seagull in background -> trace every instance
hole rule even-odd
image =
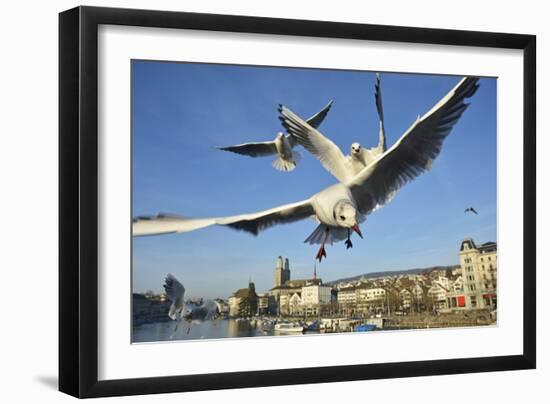
[[[478,215],[478,212],[472,207],[468,207],[470,208],[465,209],[464,213],[472,212],[473,213],[477,215]]]
[[[392,147],[387,150],[353,177],[344,167],[338,154],[320,153],[320,159],[325,167],[338,174],[340,182],[324,189],[305,200],[280,206],[255,213],[224,217],[192,218],[170,215],[161,215],[150,217],[139,217],[133,221],[133,236],[139,236],[193,231],[213,225],[221,225],[258,235],[262,231],[272,226],[296,222],[311,217],[319,224],[304,242],[321,245],[315,259],[321,261],[326,255],[325,244],[350,239],[352,230],[362,237],[359,225],[368,215],[389,201],[401,187],[432,167],[432,163],[441,151],[443,142],[468,106],[463,100],[474,95],[479,86],[477,77],[464,77],[459,83],[422,117],[417,119]],[[294,113],[293,120],[297,129],[296,133],[303,143],[312,143],[318,132]]]
[[[189,334],[192,322],[198,322],[215,319],[220,314],[221,310],[217,302],[209,300],[200,304],[190,303],[184,303],[185,288],[172,274],[168,274],[165,279],[164,288],[167,296],[171,303],[169,310],[168,315],[172,320],[176,321],[176,325],[170,339],[174,337],[182,320],[188,321],[189,325],[187,332]]]
[[[345,156],[337,145],[323,135],[312,126],[305,127],[301,124],[302,119],[285,106],[279,105],[279,118],[287,131],[291,135],[307,150],[320,160],[321,164],[333,175],[340,181],[344,181],[351,178],[358,173],[368,165],[374,161],[386,151],[386,135],[384,125],[384,118],[382,102],[381,83],[380,75],[377,72],[375,86],[375,102],[379,119],[379,141],[377,146],[369,149],[362,147],[360,143],[356,142],[352,143],[349,155]]]
[[[291,134],[286,135],[280,131],[272,141],[249,143],[231,146],[218,147],[218,149],[252,157],[260,157],[274,155],[278,155],[272,164],[275,169],[287,172],[295,169],[301,157],[299,153],[293,150],[297,143],[295,138]],[[309,125],[316,128],[322,123],[333,104],[332,100],[319,112],[306,120]]]
[[[168,274],[165,279],[165,282],[163,286],[166,294],[171,303],[169,310],[168,315],[172,320],[176,321],[176,325],[173,332],[172,336],[170,338],[174,336],[181,322],[184,317],[190,310],[184,307],[185,306],[184,299],[185,289],[181,283],[171,274]]]

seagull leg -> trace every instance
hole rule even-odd
[[[169,338],[169,339],[173,339],[176,334],[176,333],[181,322],[181,318],[180,320],[177,320],[176,323],[175,327],[173,332]]]
[[[326,241],[328,236],[329,230],[328,226],[325,230],[323,238],[323,240],[316,256],[316,259],[320,261],[318,262],[321,262],[323,257],[327,258],[326,257],[326,251],[324,247]]]
[[[347,239],[345,243],[346,247],[346,249],[352,248],[353,246],[350,236],[351,236],[351,229],[350,231],[349,227],[347,231],[348,235]]]

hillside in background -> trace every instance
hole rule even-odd
[[[357,281],[362,278],[369,279],[385,277],[390,276],[407,275],[416,274],[427,274],[435,270],[445,270],[445,271],[454,269],[458,267],[458,265],[452,265],[448,266],[436,266],[424,268],[417,268],[405,270],[395,271],[383,271],[367,273],[362,274],[351,277],[343,278],[324,283],[330,285],[331,285],[343,282],[352,282]]]

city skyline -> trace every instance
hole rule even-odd
[[[277,118],[276,105],[282,103],[306,118],[332,99],[336,102],[319,129],[347,152],[352,141],[359,141],[366,147],[375,146],[379,134],[374,100],[374,73],[322,70],[250,67],[159,62],[132,61],[133,215],[166,212],[199,217],[253,212],[306,197],[335,182],[315,159],[301,148],[302,162],[292,174],[273,171],[270,158],[253,159],[219,151],[214,147],[244,142],[269,140],[282,129]],[[365,239],[354,239],[354,248],[346,251],[343,244],[328,245],[329,259],[316,266],[320,277],[331,280],[364,273],[457,264],[456,246],[466,237],[496,242],[496,79],[480,79],[480,89],[470,101],[471,105],[451,133],[431,170],[403,188],[389,204],[368,217],[362,227]],[[133,291],[161,290],[165,273],[173,273],[186,286],[189,297],[227,297],[251,278],[259,291],[272,287],[272,269],[275,258],[280,255],[290,258],[294,279],[312,276],[316,248],[302,242],[314,228],[314,222],[305,221],[268,230],[255,237],[228,229],[211,228],[192,233],[133,239]],[[382,73],[382,87],[388,145],[392,145],[419,115],[423,115],[458,82],[459,77]],[[477,217],[464,214],[464,208],[474,206],[481,214]]]

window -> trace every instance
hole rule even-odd
[[[476,307],[477,303],[476,298],[476,296],[470,296],[470,302],[472,307]]]
[[[481,262],[485,261],[484,260],[483,256],[482,258],[481,256]]]
[[[482,265],[482,270],[485,270],[485,265]]]

